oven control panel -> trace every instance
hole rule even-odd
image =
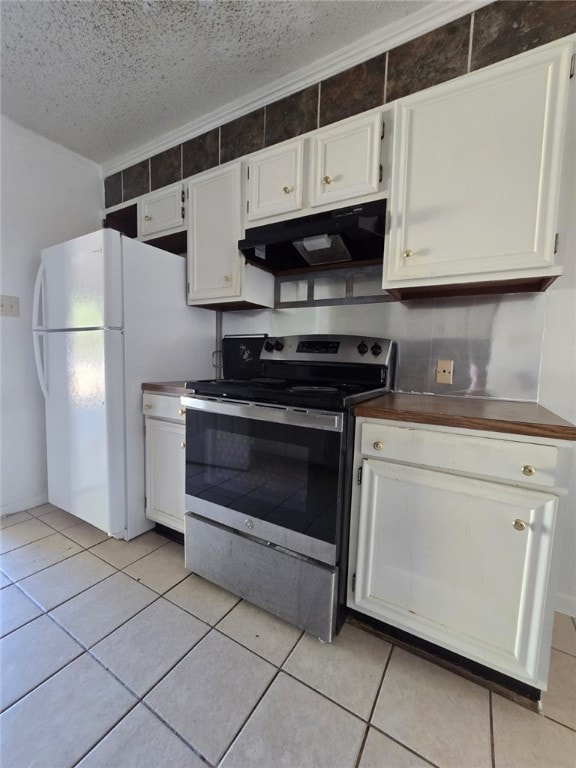
[[[287,362],[333,362],[339,364],[344,363],[389,365],[393,348],[393,342],[389,339],[348,335],[294,335],[281,337],[268,337],[263,347],[260,359]]]

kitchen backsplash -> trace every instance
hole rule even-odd
[[[225,162],[391,101],[576,32],[576,1],[572,0],[498,1],[323,81],[138,163],[105,179],[105,207],[111,207]]]
[[[318,333],[343,333],[387,337],[399,342],[399,364],[396,389],[400,391],[532,401],[537,401],[542,340],[549,294],[544,293],[471,298],[423,300],[413,302],[271,310],[255,310],[223,314],[223,334],[245,334],[266,332],[271,335]],[[454,377],[452,385],[440,385],[435,383],[434,368],[437,359],[454,359]]]

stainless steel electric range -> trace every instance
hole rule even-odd
[[[185,556],[188,569],[328,642],[338,630],[342,615],[347,551],[348,515],[351,480],[348,460],[353,435],[351,405],[390,391],[394,385],[397,345],[388,339],[340,335],[308,335],[279,337],[253,337],[237,347],[251,377],[186,382],[195,395],[181,398],[186,410],[186,503]]]

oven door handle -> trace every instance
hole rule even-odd
[[[233,417],[259,420],[328,431],[343,432],[343,413],[318,412],[299,410],[272,405],[256,404],[245,402],[225,402],[185,396],[180,398],[181,403],[184,407],[205,412],[233,416]]]

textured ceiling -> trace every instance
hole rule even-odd
[[[18,123],[99,163],[134,149],[232,102],[348,45],[374,31],[398,23],[431,4],[431,0],[239,0],[1,0],[2,112]]]

